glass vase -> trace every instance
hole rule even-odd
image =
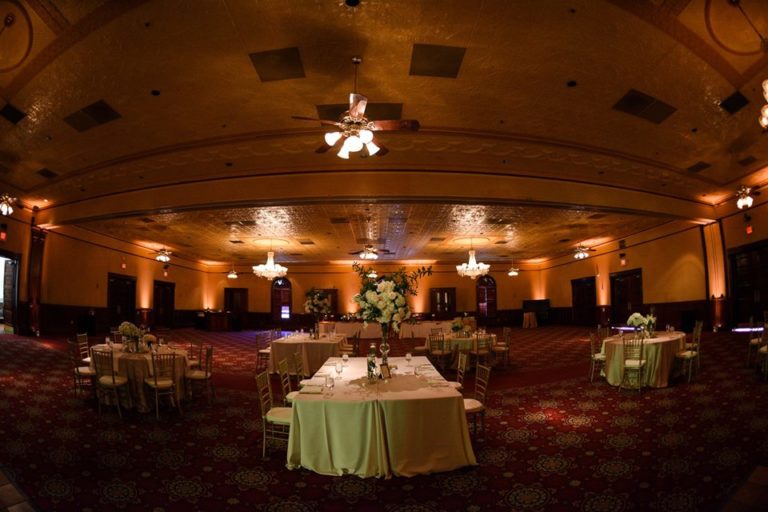
[[[382,360],[382,364],[388,364],[388,355],[390,348],[388,341],[390,325],[381,323],[382,337],[382,341],[379,348],[381,355]]]

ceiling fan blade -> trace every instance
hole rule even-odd
[[[416,131],[420,129],[420,124],[418,120],[380,120],[372,122],[374,130],[385,131]]]
[[[291,115],[292,119],[318,122],[324,125],[340,126],[339,125],[339,123],[334,121],[314,118],[302,116],[292,116]]]
[[[325,143],[322,144],[322,145],[318,147],[315,151],[315,153],[322,154],[327,152],[333,147]]]
[[[367,97],[363,95],[355,93],[350,93],[350,102],[349,113],[350,117],[355,118],[363,117],[367,104]]]

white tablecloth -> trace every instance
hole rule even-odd
[[[117,374],[128,378],[128,384],[131,402],[121,400],[121,404],[125,407],[133,405],[141,412],[147,412],[152,410],[154,406],[154,394],[148,401],[144,379],[153,375],[152,370],[151,352],[137,353],[122,352],[122,344],[114,344],[113,353],[114,369]],[[187,355],[186,350],[165,348],[165,345],[160,351],[173,350],[176,354],[175,362],[176,380],[176,399],[181,400],[185,395],[185,383],[184,378],[187,365]],[[109,350],[109,346],[105,343],[92,346],[92,350]],[[93,360],[90,365],[93,367]]]
[[[400,325],[400,337],[411,338],[428,338],[432,329],[442,329],[442,333],[446,335],[450,334],[451,332],[452,321],[427,321],[425,322],[418,322],[414,324],[404,323]]]
[[[685,332],[656,332],[654,338],[646,338],[644,342],[644,358],[646,362],[643,385],[657,388],[667,387],[670,374],[673,367],[676,353],[684,348],[685,338]],[[621,382],[621,367],[623,363],[623,346],[620,336],[610,336],[603,341],[603,350],[606,356],[606,365],[605,372],[607,383],[618,386]],[[631,336],[634,334],[629,333],[624,335]]]
[[[325,475],[353,474],[365,477],[407,476],[452,470],[476,463],[469,435],[462,395],[447,384],[425,357],[414,357],[409,368],[404,358],[389,358],[390,364],[399,366],[392,379],[371,384],[366,381],[366,358],[352,358],[332,390],[323,390],[322,394],[301,394],[293,401],[293,416],[288,445],[287,468],[303,467]],[[333,363],[339,359],[333,358],[318,372],[334,374]],[[422,367],[421,376],[412,375],[416,366]]]
[[[330,357],[338,356],[340,347],[346,340],[346,335],[338,334],[334,336],[322,336],[316,340],[310,338],[307,333],[286,336],[273,341],[271,347],[269,363],[269,369],[272,373],[277,372],[277,365],[280,360],[287,359],[291,373],[295,373],[294,352],[301,352],[305,372],[310,375],[317,371],[326,360]]]
[[[360,334],[360,338],[372,338],[381,339],[381,328],[379,324],[375,323],[370,323],[363,329],[363,322],[335,322],[335,329],[337,334],[343,334],[350,338],[359,332]]]

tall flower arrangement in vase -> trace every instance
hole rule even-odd
[[[326,292],[316,289],[313,287],[307,291],[304,306],[305,312],[310,314],[313,316],[315,325],[315,332],[319,335],[319,322],[322,317],[331,313],[331,303],[330,298]]]
[[[627,325],[633,327],[638,331],[641,331],[645,337],[652,337],[655,330],[656,321],[656,317],[652,314],[644,316],[636,312],[631,314],[627,321]]]
[[[360,276],[362,283],[360,292],[353,297],[353,301],[360,307],[355,316],[363,321],[365,325],[376,322],[381,326],[382,334],[382,342],[380,346],[382,357],[382,363],[387,363],[389,349],[388,338],[390,332],[399,332],[401,323],[411,318],[411,311],[406,298],[417,293],[418,280],[422,277],[432,273],[431,267],[422,267],[408,273],[404,267],[391,274],[383,275],[376,278],[369,277],[372,269],[355,262],[352,269]]]

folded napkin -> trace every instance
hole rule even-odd
[[[321,394],[322,392],[322,386],[308,385],[303,387],[299,390],[299,393],[304,394]]]
[[[322,387],[325,383],[325,377],[312,377],[314,378],[301,380],[299,384],[302,388],[308,386],[315,386]]]

